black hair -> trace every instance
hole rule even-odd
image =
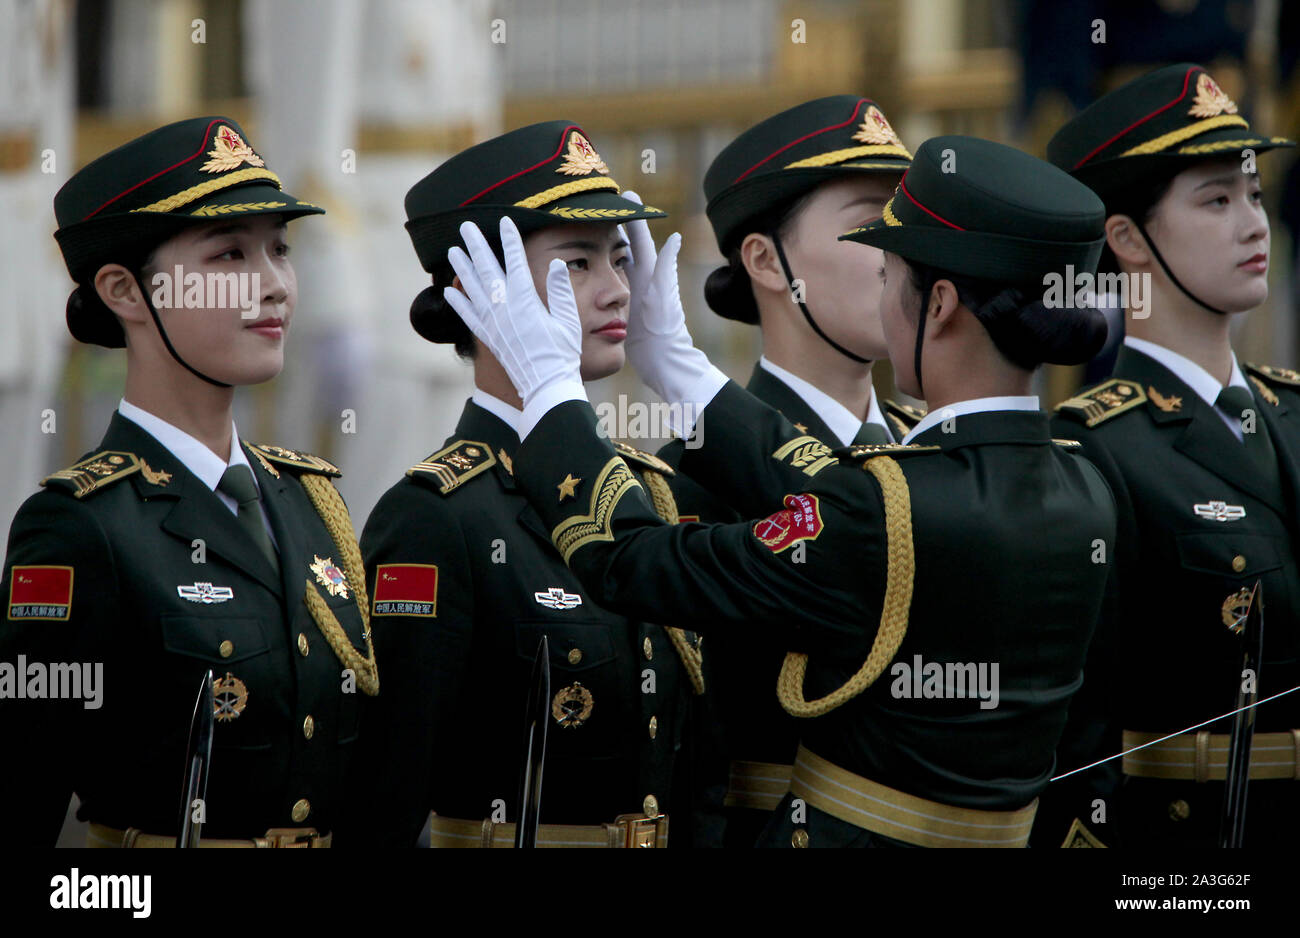
[[[443,344],[452,344],[457,355],[465,361],[474,361],[477,347],[472,331],[445,299],[443,290],[452,285],[456,275],[443,250],[442,258],[435,263],[431,271],[433,282],[416,296],[410,308],[409,317],[412,325],[421,336],[432,342]],[[497,232],[484,229],[483,236],[504,269],[504,252]]]
[[[1010,284],[953,273],[904,258],[912,286],[919,295],[917,315],[924,315],[933,286],[940,280],[951,280],[961,301],[983,325],[1001,354],[1018,367],[1031,371],[1044,363],[1067,365],[1080,364],[1091,360],[1104,345],[1108,329],[1104,314],[1095,307],[1047,308],[1042,300],[1043,286],[1035,283]]]
[[[731,244],[724,247],[727,264],[712,271],[705,280],[704,293],[708,306],[719,314],[730,318],[758,324],[759,314],[751,283],[741,256],[741,245],[748,234],[757,233],[778,237],[786,236],[798,215],[816,190],[811,190],[786,199],[754,216],[730,239]]]
[[[1175,177],[1181,170],[1175,169],[1154,178],[1149,175],[1140,177],[1108,193],[1104,199],[1106,216],[1121,214],[1134,219],[1145,229],[1149,222],[1156,206],[1165,196],[1171,187]],[[1098,273],[1122,274],[1118,259],[1107,243],[1103,245],[1098,265]]]

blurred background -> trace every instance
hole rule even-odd
[[[712,157],[741,130],[781,109],[826,94],[861,93],[877,99],[910,149],[936,133],[969,133],[1016,145],[1038,155],[1060,123],[1098,94],[1154,66],[1188,60],[1204,63],[1258,130],[1300,138],[1300,3],[1281,0],[1052,0],[352,0],[0,0],[0,431],[0,520],[5,524],[43,476],[76,460],[97,444],[121,395],[124,353],[75,344],[63,324],[70,282],[54,242],[53,195],[70,174],[96,156],[165,122],[209,113],[236,118],[291,191],[328,209],[327,217],[290,230],[301,294],[283,375],[271,384],[242,390],[236,404],[241,437],[313,451],[337,463],[358,530],[381,493],[450,434],[471,384],[471,370],[446,346],[426,344],[408,326],[409,302],[427,283],[403,228],[403,194],[450,154],[485,138],[536,121],[565,118],[583,125],[618,181],[672,214],[654,225],[656,238],[683,231],[682,294],[693,336],[729,374],[744,381],[760,349],[758,331],[714,316],[702,301],[702,280],[721,260],[704,214],[701,180]],[[1300,219],[1300,183],[1293,154],[1282,150],[1260,160],[1274,240],[1269,303],[1237,322],[1236,348],[1242,358],[1295,368],[1298,360],[1295,230]],[[598,384],[592,399],[654,400],[629,371]],[[1051,369],[1041,379],[1045,407],[1069,395],[1082,380],[1081,369]],[[896,397],[887,361],[874,370],[879,392]],[[1092,42],[1097,18],[1105,22],[1106,43]]]

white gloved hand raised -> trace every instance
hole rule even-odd
[[[547,305],[538,297],[519,231],[509,216],[500,220],[500,234],[506,265],[505,273],[478,227],[470,221],[459,226],[469,254],[455,246],[448,251],[448,259],[461,282],[461,289],[445,287],[444,297],[471,330],[501,364],[524,402],[524,415],[518,430],[521,441],[551,408],[567,400],[588,400],[581,377],[582,324],[565,262],[558,258],[551,261],[547,276]]]
[[[678,285],[677,262],[681,241],[680,233],[671,234],[657,255],[647,222],[643,218],[625,224],[632,260],[628,268],[629,287],[631,294],[626,354],[645,384],[670,404],[681,404],[686,425],[674,426],[673,430],[683,436],[690,435],[697,411],[710,401],[728,380],[693,343],[687,328]],[[640,205],[642,200],[634,191],[623,191],[622,196]],[[675,408],[670,419],[675,422],[678,414]]]

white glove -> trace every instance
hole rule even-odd
[[[503,273],[493,252],[476,225],[468,221],[459,227],[469,255],[456,246],[450,249],[447,256],[463,288],[445,287],[444,297],[471,330],[501,364],[524,402],[523,418],[517,428],[521,441],[551,408],[567,400],[588,400],[580,374],[582,326],[565,262],[558,258],[551,261],[547,276],[549,310],[537,295],[519,231],[509,216],[500,220],[500,233],[507,271]]]
[[[728,380],[693,343],[687,328],[678,285],[677,259],[681,243],[680,233],[672,233],[657,256],[647,222],[641,219],[625,224],[632,260],[627,272],[631,294],[626,354],[645,384],[670,404],[680,404],[681,408],[670,408],[670,423],[676,424],[680,415],[684,422],[671,428],[680,435],[688,436],[700,411]],[[642,200],[634,191],[623,191],[622,196],[640,205]]]

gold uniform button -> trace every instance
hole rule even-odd
[[[793,832],[791,840],[792,846],[796,848],[807,848],[809,844],[809,836],[807,831],[802,828],[798,828]]]
[[[643,801],[643,813],[648,816],[652,817],[659,815],[659,805],[656,798],[653,794],[648,794]]]
[[[573,648],[568,652],[567,659],[571,665],[576,665],[580,663],[583,657],[583,654],[581,650],[577,648]]]
[[[304,657],[309,654],[309,645],[308,640],[304,633],[299,632],[297,639],[297,646],[300,653]]]
[[[1246,559],[1243,555],[1237,554],[1231,561],[1232,569],[1236,572],[1242,572],[1246,566]]]
[[[653,656],[653,647],[650,639],[648,636],[643,639],[643,652],[646,659],[651,660]]]
[[[292,820],[297,823],[301,823],[309,816],[311,809],[310,802],[306,799],[299,799],[293,806],[291,812]]]
[[[219,646],[219,654],[224,658],[228,658],[233,654],[234,648],[233,642],[229,640],[223,640]]]
[[[648,731],[651,739],[655,738],[657,734],[657,727],[658,725],[656,716],[651,716],[649,723]]]
[[[303,722],[303,732],[306,739],[311,739],[314,733],[314,718],[310,715],[308,715]]]
[[[1170,818],[1176,821],[1182,821],[1187,819],[1190,815],[1190,806],[1186,800],[1178,799],[1170,803],[1168,810]]]

